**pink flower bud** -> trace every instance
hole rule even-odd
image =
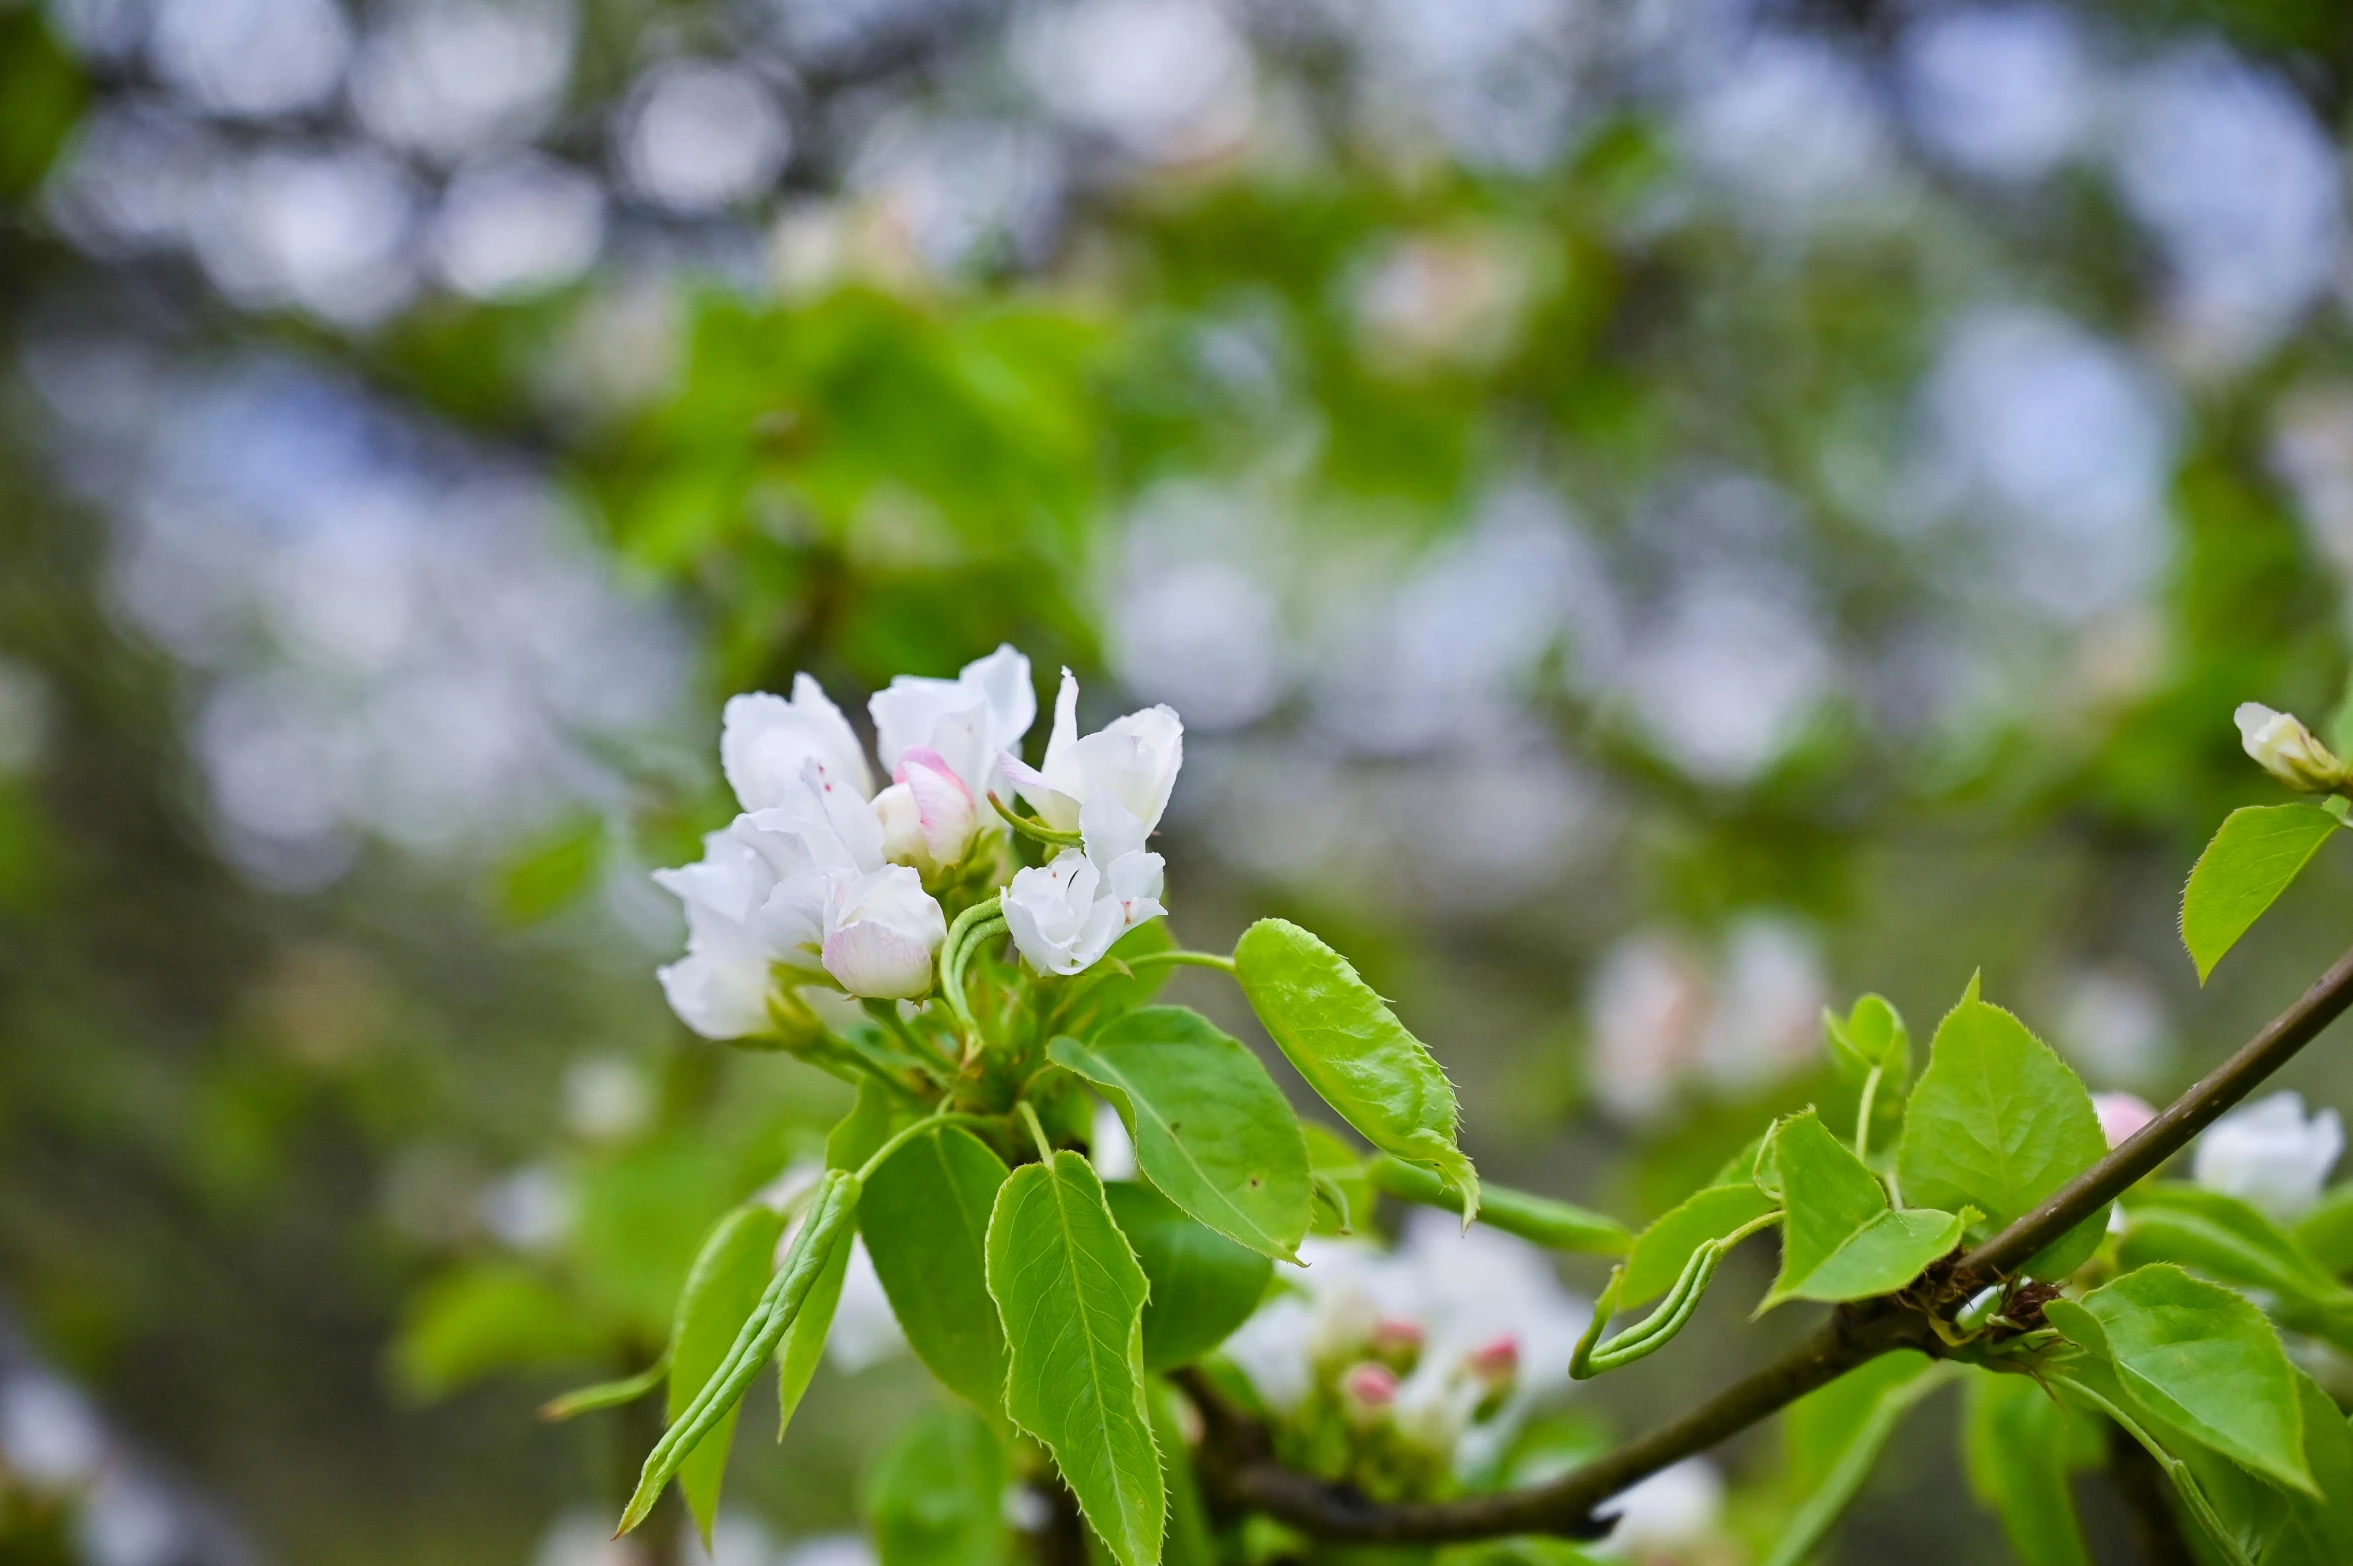
[[[2094,1105],[2101,1128],[2110,1149],[2118,1147],[2155,1117],[2156,1110],[2139,1096],[2123,1092],[2110,1092],[2094,1095]]]
[[[1520,1349],[1515,1335],[1503,1334],[1473,1350],[1465,1359],[1465,1367],[1474,1378],[1490,1386],[1506,1386],[1515,1379],[1519,1369]]]
[[[1410,1318],[1382,1316],[1373,1325],[1369,1351],[1375,1360],[1402,1374],[1410,1372],[1418,1361],[1426,1339],[1425,1327]]]
[[[1385,1408],[1394,1403],[1399,1388],[1399,1380],[1395,1372],[1385,1365],[1372,1361],[1363,1361],[1349,1368],[1340,1379],[1340,1392],[1350,1403],[1366,1410]]]

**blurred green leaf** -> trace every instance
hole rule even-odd
[[[962,1403],[925,1409],[897,1430],[865,1470],[862,1507],[882,1566],[1000,1566],[1008,1557],[1010,1543],[1003,1513],[1008,1474],[1002,1442],[986,1420]]]
[[[776,1209],[756,1203],[737,1208],[720,1221],[703,1243],[679,1300],[671,1341],[666,1418],[675,1424],[721,1365],[768,1285],[785,1219]],[[731,1406],[676,1471],[680,1490],[708,1548],[737,1413]]]
[[[1193,1219],[1151,1187],[1135,1182],[1111,1181],[1104,1188],[1110,1209],[1143,1270],[1151,1289],[1141,1323],[1146,1371],[1167,1371],[1190,1363],[1220,1344],[1251,1315],[1267,1291],[1273,1264],[1262,1254],[1242,1246]]]
[[[2070,1472],[2100,1458],[2097,1429],[2059,1405],[2041,1385],[2027,1376],[1976,1373],[1967,1382],[1962,1448],[1972,1494],[2000,1518],[2005,1534],[2023,1566],[2091,1566],[2069,1482]]]
[[[1804,1492],[1765,1558],[1762,1566],[1801,1566],[1824,1540],[1867,1479],[1905,1412],[1964,1372],[1961,1366],[1933,1361],[1916,1352],[1904,1351],[1880,1357],[1794,1404],[1787,1415],[1794,1469]]]
[[[609,834],[603,817],[583,812],[569,818],[529,842],[498,870],[495,903],[501,916],[515,925],[539,923],[572,903],[590,889],[603,867]]]
[[[410,1302],[394,1340],[391,1362],[395,1383],[410,1396],[434,1400],[493,1372],[577,1363],[591,1356],[598,1344],[570,1299],[550,1282],[520,1263],[484,1262],[444,1274],[421,1289]]]

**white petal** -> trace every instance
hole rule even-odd
[[[768,974],[765,962],[697,952],[657,970],[657,976],[672,1010],[689,1028],[707,1039],[726,1040],[762,1032],[769,1026],[766,1001]]]
[[[917,999],[928,993],[932,982],[932,952],[922,941],[878,921],[860,920],[841,926],[827,936],[823,950],[824,967],[850,994],[868,998]]]
[[[1062,669],[1055,707],[1055,714],[1044,757],[1045,771],[1050,775],[1057,773],[1064,759],[1077,741],[1076,710],[1079,688],[1073,672],[1067,666]]]
[[[779,806],[811,757],[823,761],[832,774],[865,797],[871,795],[875,784],[853,730],[816,681],[805,674],[796,676],[790,703],[770,693],[749,693],[732,697],[724,708],[721,742],[722,769],[747,812]]]

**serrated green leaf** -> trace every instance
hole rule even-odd
[[[2193,867],[2183,892],[2180,935],[2203,984],[2217,963],[2294,880],[2340,823],[2327,811],[2309,804],[2243,807],[2228,816]]]
[[[989,1423],[965,1405],[928,1408],[895,1432],[867,1468],[861,1503],[881,1566],[1002,1566],[1010,1554],[1004,1509],[1007,1469],[1003,1445]]]
[[[1692,1254],[1705,1242],[1719,1240],[1774,1209],[1777,1202],[1748,1180],[1738,1184],[1718,1185],[1701,1190],[1651,1224],[1636,1239],[1627,1260],[1619,1291],[1619,1306],[1631,1310],[1666,1292],[1680,1277]]]
[[[1051,1041],[1049,1058],[1104,1090],[1129,1125],[1141,1174],[1193,1218],[1240,1244],[1273,1258],[1294,1260],[1311,1218],[1311,1183],[1306,1145],[1298,1121],[1262,1064],[1250,1049],[1186,1008],[1154,1006],[1127,1013],[1083,1043],[1066,1036]]]
[[[703,1244],[680,1297],[673,1333],[665,1419],[675,1423],[718,1369],[767,1288],[785,1218],[773,1208],[755,1202],[735,1209],[720,1220]],[[707,1546],[737,1416],[731,1407],[676,1472],[680,1490]]]
[[[1220,1344],[1252,1314],[1266,1290],[1274,1264],[1264,1255],[1241,1246],[1192,1219],[1155,1190],[1139,1182],[1106,1182],[1105,1191],[1112,1213],[1146,1275],[1151,1291],[1141,1322],[1146,1371],[1162,1371],[1186,1365]]]
[[[1479,1196],[1476,1170],[1456,1145],[1457,1101],[1450,1083],[1426,1047],[1410,1033],[1344,957],[1306,930],[1277,918],[1252,924],[1235,947],[1236,978],[1268,1033],[1311,1087],[1375,1148],[1433,1170],[1462,1196],[1468,1218],[1475,1215]]]
[[[859,1223],[879,1279],[915,1354],[945,1386],[987,1412],[1001,1410],[1007,1358],[1004,1336],[986,1281],[986,1238],[991,1214],[1008,1171],[996,1154],[965,1129],[950,1125],[913,1137],[869,1176]]]
[[[2079,1466],[2087,1434],[2096,1447],[2097,1435],[2082,1416],[2069,1413],[2030,1377],[1979,1372],[1967,1382],[1962,1444],[1969,1484],[1978,1501],[1995,1512],[2022,1566],[2091,1566],[2069,1482],[2070,1471]]]
[[[1308,1153],[1314,1196],[1311,1233],[1349,1236],[1370,1225],[1378,1196],[1363,1152],[1339,1133],[1316,1121],[1305,1120],[1300,1123]]]
[[[2314,1481],[2303,1451],[2303,1418],[2293,1370],[2269,1321],[2242,1296],[2165,1263],[2131,1271],[2085,1296],[2079,1310],[2099,1323],[2098,1343],[2135,1399],[2158,1417],[2228,1457],[2286,1486],[2312,1493]],[[2081,1327],[2073,1312],[2053,1317],[2046,1306],[2046,1318],[2073,1338]]]
[[[1949,1212],[1973,1205],[1986,1216],[1975,1232],[1988,1233],[2024,1214],[2108,1151],[2090,1096],[2074,1073],[2011,1013],[1982,1001],[1974,977],[1961,1000],[1940,1024],[1931,1045],[1930,1062],[1913,1090],[1897,1161],[1900,1188],[1908,1201]],[[2105,1229],[2107,1209],[2103,1208],[2024,1264],[2033,1277],[2055,1280],[2069,1274],[2093,1253]]]
[[[1112,1216],[1099,1181],[1083,1156],[1067,1150],[1013,1172],[999,1192],[987,1239],[987,1279],[1005,1330],[1009,1353],[1005,1408],[1019,1427],[1048,1448],[1087,1519],[1120,1566],[1155,1566],[1166,1518],[1163,1480],[1145,1398],[1141,1319],[1148,1289],[1146,1277]]]
[[[1771,1144],[1786,1210],[1781,1271],[1759,1311],[1796,1297],[1830,1302],[1871,1297],[1899,1289],[1958,1242],[1962,1225],[1959,1215],[1931,1210],[1892,1210],[1884,1188],[1863,1163],[1810,1112],[1782,1121]]]
[[[2270,1298],[2275,1317],[2289,1327],[2353,1348],[2353,1293],[2329,1273],[2298,1240],[2257,1209],[2235,1197],[2182,1182],[2168,1181],[2139,1185],[2125,1200],[2127,1224],[2118,1255],[2127,1268],[2169,1261],[2234,1288],[2258,1290]]]
[[[1147,1388],[1153,1431],[1163,1459],[1163,1470],[1168,1499],[1168,1521],[1162,1556],[1163,1566],[1217,1566],[1219,1556],[1190,1451],[1184,1439],[1184,1418],[1179,1394],[1165,1382],[1155,1379]],[[1264,1258],[1253,1258],[1265,1267]]]
[[[2070,1405],[2110,1419],[2155,1459],[2174,1488],[2197,1534],[2227,1566],[2253,1566],[2285,1517],[2284,1497],[2165,1421],[2135,1398],[2104,1351],[2044,1360],[2038,1368],[2039,1377]],[[2075,1325],[2061,1329],[2080,1344],[2079,1326],[2099,1338],[2101,1328],[2088,1311],[2070,1301],[2053,1300],[2045,1311],[2056,1326],[2063,1317]]]
[[[1865,1482],[1905,1412],[1959,1375],[1961,1366],[1936,1363],[1916,1352],[1902,1351],[1871,1362],[1793,1405],[1789,1414],[1792,1443],[1804,1450],[1800,1480],[1806,1488],[1762,1566],[1799,1566],[1812,1555]]]

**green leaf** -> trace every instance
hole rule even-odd
[[[1141,1323],[1148,1282],[1108,1208],[1102,1186],[1083,1156],[1065,1149],[1048,1162],[1023,1166],[1008,1177],[999,1193],[987,1237],[987,1280],[1004,1324],[1010,1359],[1005,1395],[1007,1410],[1018,1426],[1049,1449],[1087,1519],[1120,1566],[1155,1566],[1166,1513],[1161,1467],[1146,1408]]]
[[[1616,1219],[1573,1205],[1480,1180],[1477,1221],[1556,1250],[1611,1255],[1624,1254],[1630,1247],[1633,1235]],[[1464,1209],[1461,1194],[1425,1168],[1382,1153],[1371,1160],[1367,1169],[1376,1187],[1398,1198],[1458,1213]]]
[[[1900,1089],[1909,1078],[1911,1065],[1910,1034],[1893,1006],[1877,994],[1866,994],[1857,999],[1845,1020],[1825,1009],[1824,1018],[1830,1052],[1842,1078],[1859,1083],[1875,1069],[1883,1073],[1883,1088]]]
[[[1204,1225],[1266,1256],[1293,1261],[1311,1220],[1310,1177],[1306,1147],[1298,1120],[1256,1055],[1189,1009],[1154,1006],[1129,1013],[1110,1023],[1086,1043],[1065,1036],[1051,1041],[1048,1058],[1093,1083],[1119,1108],[1133,1136],[1140,1173],[1172,1201]]]
[[[856,1171],[889,1140],[890,1136],[921,1117],[924,1108],[909,1097],[871,1078],[859,1082],[852,1109],[829,1130],[826,1145],[826,1168]]]
[[[1148,1386],[1148,1401],[1155,1438],[1162,1456],[1168,1499],[1168,1521],[1162,1556],[1163,1566],[1218,1566],[1219,1556],[1189,1448],[1184,1438],[1184,1419],[1180,1396],[1167,1382],[1156,1379]],[[1263,1258],[1254,1258],[1262,1267],[1268,1265]]]
[[[809,1217],[795,1235],[787,1255],[719,1363],[649,1453],[616,1533],[626,1533],[643,1521],[667,1483],[715,1427],[730,1419],[741,1397],[790,1328],[829,1263],[836,1242],[845,1243],[854,1224],[860,1192],[858,1179],[841,1171],[828,1171],[819,1184]]]
[[[2297,1223],[2294,1234],[2298,1242],[2319,1265],[2334,1276],[2353,1271],[2353,1181],[2330,1187],[2322,1196],[2318,1204]]]
[[[705,1240],[680,1297],[671,1342],[666,1419],[675,1423],[719,1368],[767,1286],[784,1220],[777,1210],[755,1202],[738,1208],[723,1217]],[[712,1432],[678,1468],[679,1487],[707,1547],[737,1414],[731,1407],[719,1418]]]
[[[2184,889],[2181,910],[2181,936],[2203,984],[2217,963],[2294,880],[2340,822],[2326,810],[2305,803],[2241,808],[2231,812],[2194,865]]]
[[[1618,1301],[1623,1308],[1633,1309],[1666,1292],[1679,1278],[1692,1254],[1705,1242],[1719,1240],[1774,1209],[1777,1203],[1753,1183],[1745,1182],[1702,1189],[1651,1224],[1638,1236],[1627,1259]]]
[[[577,1302],[529,1266],[501,1260],[467,1266],[434,1279],[409,1301],[389,1358],[392,1377],[403,1394],[423,1401],[440,1397],[493,1372],[577,1363],[595,1354],[597,1341],[581,1321]]]
[[[2274,1330],[2256,1306],[2230,1290],[2192,1277],[2174,1265],[2159,1264],[2132,1271],[2084,1297],[2079,1309],[2045,1317],[2079,1343],[2083,1315],[2098,1322],[2096,1341],[2083,1346],[2105,1353],[2134,1398],[2156,1416],[2239,1463],[2294,1489],[2314,1493],[2314,1481],[2303,1451],[2303,1419],[2294,1374]]]
[[[862,1506],[881,1566],[1001,1566],[1010,1553],[1003,1507],[1008,1472],[1002,1443],[988,1422],[967,1406],[959,1404],[929,1408],[900,1428],[876,1455],[866,1470]]]
[[[1375,1148],[1432,1169],[1463,1197],[1467,1218],[1476,1215],[1479,1182],[1471,1162],[1456,1146],[1457,1100],[1441,1067],[1343,957],[1305,929],[1279,919],[1265,919],[1248,928],[1235,948],[1236,977],[1250,1004],[1278,1046],[1312,1088]]]
[[[1188,1364],[1217,1346],[1251,1315],[1266,1292],[1273,1265],[1264,1255],[1239,1245],[1192,1219],[1150,1186],[1125,1181],[1105,1183],[1106,1201],[1149,1281],[1150,1295],[1141,1320],[1146,1371],[1162,1371]]]
[[[1833,1302],[1892,1293],[1957,1244],[1963,1221],[1955,1214],[1925,1210],[1892,1211],[1885,1191],[1871,1171],[1810,1112],[1781,1122],[1772,1144],[1786,1211],[1781,1271],[1760,1312],[1793,1297]]]
[[[1908,1201],[1949,1212],[1973,1205],[1986,1217],[1980,1232],[1995,1230],[2027,1212],[2108,1150],[2090,1097],[2072,1071],[2011,1013],[1980,1000],[1976,978],[1936,1031],[1927,1068],[1913,1091],[1897,1162],[1900,1188]],[[2101,1209],[2025,1263],[2027,1274],[2049,1280],[2063,1278],[2090,1257],[2105,1231],[2107,1208]]]
[[[841,1296],[854,1247],[847,1234],[834,1244],[828,1261],[800,1311],[780,1341],[776,1351],[779,1374],[779,1407],[777,1439],[782,1442],[819,1364]]]
[[[1054,1015],[1056,1030],[1084,1038],[1111,1020],[1150,1003],[1175,970],[1164,963],[1129,972],[1113,966],[1141,956],[1178,949],[1179,944],[1165,919],[1155,919],[1134,927],[1113,944],[1105,959],[1074,998],[1067,1012]]]
[[[2263,1566],[2340,1566],[2353,1561],[2353,1434],[2344,1415],[2312,1377],[2299,1369],[2295,1374],[2305,1431],[2305,1453],[2322,1496],[2318,1499],[2290,1496],[2287,1523]]]
[[[2104,1348],[2084,1355],[2046,1358],[2038,1366],[2038,1376],[2071,1405],[2109,1418],[2155,1459],[2180,1498],[2198,1533],[2229,1566],[2253,1566],[2284,1517],[2284,1497],[2168,1423],[2139,1402],[2124,1383]],[[2046,1316],[2077,1343],[2104,1342],[2097,1319],[2075,1302],[2059,1299],[2046,1304]]]
[[[669,1356],[666,1348],[653,1365],[635,1375],[574,1389],[544,1403],[538,1411],[540,1419],[551,1422],[561,1422],[582,1414],[627,1405],[663,1386],[668,1374]]]
[[[604,866],[609,835],[605,818],[593,812],[576,812],[529,842],[496,872],[495,906],[503,918],[516,925],[534,924],[548,918],[584,894]]]
[[[2127,1225],[2118,1255],[2127,1268],[2169,1261],[2235,1288],[2258,1290],[2271,1298],[2274,1317],[2289,1327],[2353,1348],[2353,1292],[2331,1275],[2296,1238],[2243,1200],[2183,1182],[2166,1181],[2141,1185],[2126,1197]]]
[[[2087,1436],[2097,1452],[2097,1435],[2080,1416],[2072,1415],[2029,1377],[1986,1372],[1973,1375],[1967,1384],[1962,1445],[1970,1486],[1977,1499],[1997,1514],[2015,1553],[2025,1566],[2091,1566],[2069,1483],[2069,1472],[2080,1465]]]
[[[1789,1413],[1791,1439],[1807,1488],[1762,1566],[1801,1566],[1814,1552],[1859,1491],[1906,1411],[1960,1374],[1960,1366],[1934,1362],[1915,1351],[1899,1351],[1869,1363],[1794,1404]]]
[[[1378,1195],[1363,1153],[1346,1138],[1321,1123],[1311,1120],[1300,1122],[1309,1157],[1314,1200],[1311,1233],[1349,1236],[1371,1223]]]
[[[914,1352],[943,1384],[986,1412],[1001,1410],[1007,1360],[1005,1339],[986,1280],[986,1239],[990,1219],[1007,1167],[985,1144],[961,1127],[948,1126],[911,1138],[868,1178],[859,1225],[882,1286]]]

